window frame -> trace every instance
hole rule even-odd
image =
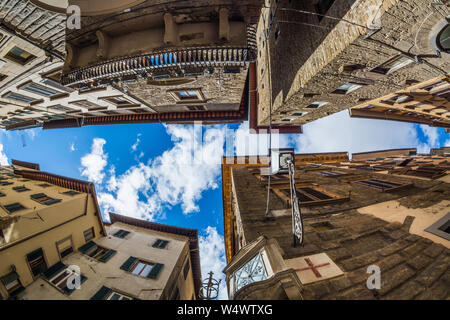
[[[332,90],[331,94],[342,95],[346,95],[350,94],[355,91],[362,88],[363,87],[368,85],[364,83],[348,82],[346,83],[345,83],[333,91]],[[342,87],[347,86],[345,85],[350,84],[349,88],[347,89],[342,89]]]
[[[450,212],[439,219],[431,225],[424,230],[425,231],[439,237],[444,239],[450,241],[450,233],[447,232],[441,229],[445,228],[447,228],[446,229],[450,227]]]
[[[301,184],[296,184],[295,188],[298,193],[302,194],[312,200],[309,201],[301,201],[298,199],[300,207],[313,206],[319,205],[334,204],[345,202],[350,200],[350,196],[342,196],[329,191],[317,186]],[[283,201],[289,205],[292,206],[290,194],[290,184],[284,184],[286,185],[271,186],[271,190]],[[324,194],[331,198],[325,199],[320,199],[307,191],[302,189],[311,189],[317,192]],[[285,194],[285,190],[289,191],[289,196]]]
[[[153,268],[154,266],[155,268],[156,263],[149,262],[141,259],[138,259],[133,265],[128,272],[136,276],[138,276],[144,278],[148,278],[148,276]],[[145,275],[146,276],[142,275],[144,271],[149,265],[151,267],[147,274]],[[144,265],[139,272],[135,273],[134,271],[137,269],[140,264]]]
[[[17,92],[15,92],[9,91],[2,95],[2,98],[7,99],[8,99],[19,102],[25,104],[32,104],[40,100],[33,97],[30,97]],[[26,99],[19,99],[11,97],[11,96],[15,96],[14,95],[17,97],[22,97]]]
[[[61,260],[75,252],[74,247],[73,238],[72,240],[72,235],[55,242],[56,248],[59,256]],[[70,246],[64,247],[61,251],[59,245],[62,244],[68,240],[70,240]],[[62,257],[62,253],[68,250],[70,248],[71,248],[71,252],[68,253],[63,256]]]
[[[412,184],[414,183],[408,183],[396,182],[374,178],[367,178],[369,179],[355,180],[350,183],[355,184],[359,186],[363,186],[377,190],[380,192],[390,192],[399,190],[407,188],[414,185]],[[379,181],[383,183],[393,184],[398,185],[389,188],[385,188],[381,187],[381,188],[376,187],[373,183],[368,183],[366,182],[372,180]]]
[[[46,86],[36,83],[32,81],[29,81],[17,87],[18,89],[22,90],[44,97],[49,98],[57,95],[63,93],[55,89],[46,87]],[[40,88],[45,91],[46,90],[54,92],[53,94],[48,95],[43,93],[38,90],[33,91],[33,89],[30,89],[30,86],[36,86],[34,87]]]
[[[14,202],[16,203],[12,203],[7,205],[2,205],[3,208],[10,214],[14,213],[18,211],[26,210],[27,208],[25,206],[18,202]],[[8,207],[12,205],[19,205],[18,209],[13,210],[15,211],[11,211],[6,207]]]
[[[37,56],[25,50],[18,46],[19,45],[14,44],[8,51],[7,53],[3,55],[3,59],[4,58],[10,61],[22,65],[20,66],[24,66],[26,65],[30,62],[37,58]],[[24,52],[21,54],[25,53],[29,54],[29,56],[26,61],[21,61],[19,57],[19,59],[13,56],[13,54],[10,55],[10,53],[16,48]],[[17,56],[17,53],[13,53],[16,54]]]
[[[88,229],[84,231],[83,230],[83,235],[86,243],[91,240],[94,239],[95,239],[95,231],[94,227],[92,227]],[[87,239],[86,236],[86,232],[91,232],[92,236],[91,238]]]
[[[369,71],[372,73],[374,73],[382,75],[388,75],[413,63],[414,61],[405,56],[401,54],[400,54],[393,57],[381,64],[374,68]],[[403,61],[396,65],[388,69],[385,67],[402,60],[404,60]]]

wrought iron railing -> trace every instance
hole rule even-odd
[[[182,68],[189,67],[205,67],[242,66],[247,62],[253,61],[253,57],[248,48],[194,48],[190,49],[186,49],[169,51],[123,58],[75,70],[62,76],[62,85],[70,85],[130,75],[137,75],[146,72],[151,74],[153,71],[169,67],[178,67]]]
[[[208,47],[184,48],[169,50],[163,50],[149,54],[145,54],[128,57],[123,57],[104,62],[75,70],[63,75],[61,81],[63,85],[83,84],[92,81],[100,81],[106,79],[143,74],[144,72],[152,74],[154,71],[169,68],[178,67],[182,69],[188,67],[213,67],[236,66],[242,66],[246,63],[255,61],[257,49],[256,36],[256,28],[251,25],[247,27],[247,47]]]

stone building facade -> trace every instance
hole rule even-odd
[[[146,122],[175,122],[190,123],[201,120],[210,123],[240,122],[247,119],[248,108],[249,64],[256,59],[255,27],[262,4],[262,0],[250,0],[227,3],[216,1],[139,1],[94,1],[86,2],[74,0],[68,4],[80,5],[82,14],[81,29],[66,29],[66,44],[67,52],[61,80],[62,84],[74,88],[93,88],[104,85],[110,85],[146,104],[151,110],[135,116],[119,115],[94,117],[85,121],[85,125],[94,124]],[[76,124],[72,121],[63,120],[50,123],[47,127],[65,127]]]
[[[197,230],[181,228],[134,219],[116,214],[110,213],[110,223],[103,222],[93,183],[69,178],[42,171],[38,164],[14,160],[11,166],[0,167],[0,299],[55,300],[129,300],[133,299],[146,300],[197,299],[201,284],[201,274]],[[76,288],[77,281],[80,287]]]
[[[393,0],[333,0],[297,1],[282,0],[266,2],[257,29],[258,55],[258,125],[268,125],[271,108],[273,124],[301,125],[336,112],[363,104],[369,105],[372,100],[406,90],[414,84],[418,84],[438,77],[449,82],[450,58],[448,46],[448,19],[450,12],[449,3],[440,1],[412,0],[403,1]],[[448,92],[444,90],[436,100],[428,104],[424,109],[439,108],[437,117],[445,123],[425,122],[433,125],[446,126],[448,122]],[[422,113],[423,117],[433,118],[433,114]]]
[[[450,236],[448,228],[450,217],[448,212],[450,189],[448,156],[417,155],[413,152],[405,155],[402,150],[397,157],[387,150],[386,155],[368,153],[364,160],[332,160],[331,155],[308,155],[310,160],[301,165],[297,160],[306,155],[296,155],[296,170],[295,180],[297,194],[303,219],[304,245],[293,246],[291,206],[288,177],[284,175],[271,176],[269,216],[265,218],[267,194],[267,177],[258,165],[224,159],[223,169],[229,171],[229,184],[223,184],[223,194],[230,194],[230,199],[224,200],[224,216],[228,217],[230,227],[224,228],[228,264],[225,271],[230,299],[430,299],[449,299]],[[380,286],[368,287],[368,278],[374,274],[374,270],[380,271]],[[328,162],[313,161],[328,156]]]

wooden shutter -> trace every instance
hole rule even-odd
[[[113,256],[115,255],[117,251],[110,249],[99,258],[99,261],[104,262],[105,262],[109,261],[112,257]]]
[[[48,279],[50,279],[55,275],[64,269],[67,268],[66,265],[61,262],[59,262],[52,266],[44,272],[44,276]]]
[[[169,242],[169,241],[158,239],[157,239],[153,245],[152,246],[152,247],[159,248],[165,248]]]
[[[134,257],[129,257],[123,264],[120,268],[121,269],[127,271],[129,271],[136,262],[138,259]]]
[[[148,275],[147,278],[156,279],[159,274],[161,271],[164,265],[162,264],[155,264]]]
[[[48,200],[41,202],[46,205],[50,205],[56,203],[61,202],[61,199],[52,199]]]
[[[93,248],[97,246],[97,245],[94,241],[90,241],[88,242],[79,248],[78,250],[84,254],[85,254]]]

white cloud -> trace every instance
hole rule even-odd
[[[137,139],[135,143],[131,146],[132,152],[135,152],[136,151],[138,146],[140,142],[140,138],[141,134],[140,133],[137,135]]]
[[[103,170],[107,164],[107,154],[104,154],[103,147],[106,142],[103,138],[94,138],[91,149],[91,153],[87,154],[81,158],[82,169],[81,174],[82,176],[86,176],[89,180],[95,183],[100,184],[103,180],[105,176]]]
[[[427,139],[426,143],[420,143],[418,147],[418,153],[429,153],[431,148],[439,147],[439,129],[435,127],[431,127],[427,125],[420,125],[419,127],[422,131],[424,135]]]
[[[72,152],[76,150],[74,143],[73,141],[70,145],[70,151]]]
[[[226,261],[224,243],[224,238],[218,233],[216,228],[210,226],[204,231],[205,235],[199,237],[200,259],[201,262],[202,278],[205,279],[209,277],[208,273],[211,271],[214,273],[213,277],[217,280],[221,280],[218,299],[221,300],[227,300],[228,298],[227,290],[224,273],[222,271],[227,265]]]
[[[352,153],[397,148],[418,147],[420,143],[417,134],[414,124],[393,121],[373,120],[369,119],[351,118],[346,110],[340,112],[307,124],[303,126],[303,133],[296,138],[296,152],[305,153],[348,151],[350,155]]]
[[[8,158],[4,152],[3,148],[4,148],[3,144],[0,144],[0,165],[9,165],[8,160]]]
[[[180,204],[184,214],[198,212],[199,208],[196,202],[201,199],[202,194],[205,190],[218,188],[217,180],[220,174],[220,167],[225,135],[225,129],[217,126],[209,127],[204,131],[202,144],[201,132],[196,132],[192,126],[183,126],[171,125],[166,127],[167,132],[174,143],[173,147],[146,164],[141,162],[131,167],[123,174],[116,176],[114,167],[110,171],[110,177],[105,188],[110,192],[100,192],[98,196],[101,205],[106,213],[110,211],[143,219],[152,220],[161,216],[164,207],[174,206]]]
[[[112,193],[102,192],[98,194],[99,205],[103,208],[103,213],[112,212],[140,219],[155,220],[160,205],[156,201],[152,201],[152,197],[150,193],[152,189],[150,181],[151,175],[151,168],[141,163],[137,166],[134,166],[130,168],[123,174],[118,177],[113,173],[107,184],[107,190]]]

